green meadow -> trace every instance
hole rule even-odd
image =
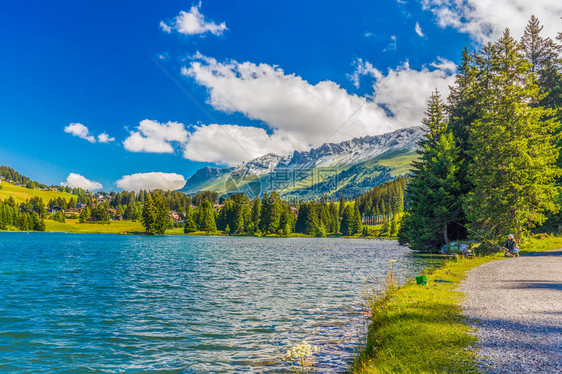
[[[3,200],[9,198],[11,195],[17,203],[22,203],[29,199],[34,197],[38,197],[42,198],[46,205],[49,200],[54,199],[61,197],[68,201],[72,197],[76,198],[77,196],[69,193],[54,191],[46,191],[38,189],[32,189],[24,187],[17,186],[12,184],[5,181],[0,182],[0,199]]]

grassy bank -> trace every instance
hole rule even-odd
[[[8,198],[13,197],[16,203],[20,203],[24,202],[29,199],[34,197],[38,197],[42,198],[45,204],[51,199],[62,198],[66,199],[67,201],[71,198],[76,198],[77,196],[69,193],[54,191],[45,191],[38,189],[32,189],[20,186],[15,185],[5,181],[0,182],[0,199],[3,200]]]
[[[136,221],[111,221],[110,224],[85,223],[81,223],[76,219],[66,219],[66,223],[63,223],[47,219],[45,220],[46,232],[57,232],[80,233],[109,233],[116,234],[139,233],[144,232],[144,228],[140,222]]]
[[[383,373],[433,373],[437,372],[476,373],[475,351],[469,347],[476,342],[476,338],[470,334],[470,329],[460,307],[464,295],[456,290],[459,284],[466,276],[468,271],[486,262],[503,259],[503,253],[469,259],[459,258],[446,262],[443,266],[427,276],[427,285],[416,285],[413,281],[398,289],[387,287],[387,292],[369,300],[371,311],[371,319],[366,342],[361,348],[351,366],[350,372],[366,374]],[[531,239],[521,246],[521,253],[550,250],[562,247],[562,237],[551,237],[539,239]]]

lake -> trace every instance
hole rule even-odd
[[[140,236],[48,233],[0,233],[0,372],[82,373],[110,372],[121,373],[290,373],[288,365],[280,360],[287,347],[304,340],[319,347],[316,360],[319,373],[339,373],[345,370],[360,337],[365,335],[365,292],[385,276],[393,259],[393,270],[402,278],[416,274],[424,265],[423,260],[413,257],[408,249],[393,241],[317,238],[279,238],[176,236],[148,237]]]

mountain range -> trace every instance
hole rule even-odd
[[[412,161],[417,158],[416,150],[424,132],[421,127],[412,127],[381,135],[356,138],[339,143],[326,143],[319,147],[302,152],[296,151],[290,155],[267,154],[234,167],[225,168],[209,167],[202,168],[189,178],[182,192],[193,194],[203,191],[216,191],[221,195],[242,192],[252,197],[276,190],[283,198],[314,199],[321,196],[338,197],[343,194],[347,198],[352,198],[365,192],[371,188],[409,172]]]

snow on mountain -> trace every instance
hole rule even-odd
[[[379,156],[396,151],[407,152],[415,150],[424,133],[422,127],[412,127],[377,136],[369,136],[353,139],[339,143],[326,143],[319,147],[302,152],[296,151],[291,155],[285,155],[267,154],[235,167],[227,168],[216,168],[206,167],[199,170],[189,179],[183,191],[190,193],[204,190],[211,184],[229,176],[235,175],[239,178],[263,178],[280,169],[307,169],[352,166],[374,159]]]

